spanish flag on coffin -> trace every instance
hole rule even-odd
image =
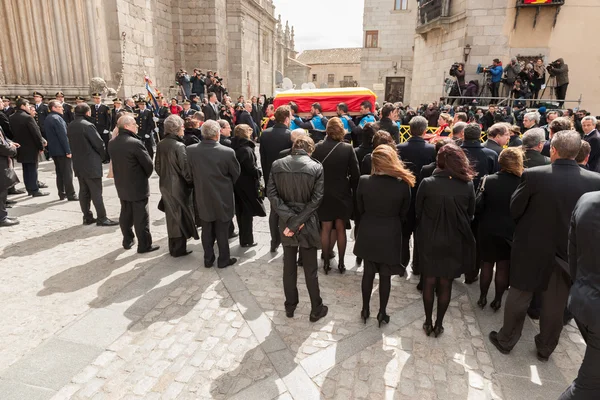
[[[376,99],[375,94],[369,89],[357,87],[351,88],[304,89],[302,90],[290,90],[278,93],[275,97],[273,103],[275,108],[280,106],[289,104],[290,101],[294,101],[298,105],[300,113],[310,112],[311,105],[316,102],[320,103],[323,112],[335,112],[338,104],[342,102],[347,104],[349,112],[359,112],[361,103],[368,100],[374,106]]]
[[[524,4],[548,4],[552,3],[552,0],[524,0]]]

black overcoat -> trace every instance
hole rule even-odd
[[[580,168],[574,160],[566,160],[560,159],[550,165],[531,168],[524,171],[519,185],[511,198],[511,215],[516,223],[511,254],[510,284],[517,289],[530,292],[545,290],[556,263],[556,256],[567,262],[567,250],[569,223],[575,205],[583,193],[600,190],[600,175]]]
[[[325,187],[324,198],[318,210],[318,215],[321,221],[333,221],[337,219],[348,220],[352,217],[354,197],[358,184],[360,173],[357,158],[353,146],[347,143],[335,141],[328,137],[325,140],[317,144],[312,157],[322,163],[324,171]]]
[[[361,258],[372,262],[393,265],[400,265],[402,257],[402,226],[409,210],[411,194],[409,185],[400,179],[385,175],[365,175],[360,178],[357,193],[357,211],[360,215],[360,221],[354,250],[354,254]]]
[[[590,170],[596,172],[600,172],[600,133],[596,130],[594,130],[587,135],[585,135],[583,139],[590,144],[591,150],[588,162],[588,166]]]
[[[232,148],[235,152],[237,160],[240,165],[240,176],[234,185],[235,201],[236,211],[241,214],[264,217],[266,214],[262,199],[260,200],[258,194],[260,182],[261,172],[257,165],[257,160],[255,152],[255,144],[250,140],[243,138],[234,137],[232,140]]]
[[[419,186],[415,207],[417,222],[416,240],[418,248],[419,263],[423,276],[451,278],[456,278],[466,271],[474,270],[476,247],[471,225],[475,209],[475,195],[472,182],[465,182],[451,176],[447,171],[436,169],[431,177],[424,179]]]
[[[159,177],[159,186],[164,207],[168,238],[199,238],[195,225],[192,194],[192,179],[187,160],[186,147],[181,138],[173,135],[166,135],[164,139],[159,142],[157,146],[155,162],[155,169]]]
[[[1,127],[0,130],[0,193],[17,184],[19,181],[13,170],[13,162],[11,158],[17,155],[17,149],[9,144],[4,135]]]
[[[102,163],[107,157],[106,150],[104,142],[97,131],[95,125],[82,116],[76,116],[74,121],[69,124],[67,128],[67,135],[72,155],[73,168],[75,175],[80,178],[100,178],[103,176]]]
[[[551,162],[550,158],[543,155],[542,153],[535,150],[530,149],[525,151],[524,158],[524,168],[528,168],[546,165],[550,164]]]
[[[478,215],[478,221],[479,237],[488,236],[499,237],[511,241],[514,234],[515,224],[510,214],[510,205],[511,197],[519,184],[520,180],[518,176],[502,171],[487,176],[483,196],[483,205]]]
[[[31,115],[27,112],[19,108],[9,119],[14,139],[14,142],[21,144],[17,151],[17,161],[21,163],[37,163],[38,161],[39,153],[44,150],[43,140],[39,126]]]
[[[264,174],[265,185],[268,185],[268,181],[270,178],[270,173],[271,165],[279,158],[279,154],[282,150],[291,149],[292,145],[291,137],[291,133],[287,126],[283,124],[277,123],[272,127],[263,132],[260,138],[260,147],[259,149],[261,164]]]

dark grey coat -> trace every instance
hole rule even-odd
[[[214,141],[205,139],[200,143],[187,147],[188,161],[193,180],[198,215],[202,221],[209,222],[218,221],[227,222],[232,220],[235,212],[234,185],[240,174],[240,166],[233,150]]]
[[[67,135],[72,155],[73,169],[76,176],[82,178],[101,178],[103,174],[102,163],[107,157],[104,142],[97,131],[95,125],[90,122],[83,117],[77,116],[74,121],[69,124],[67,128]]]
[[[524,167],[527,168],[546,165],[550,164],[551,162],[550,158],[543,155],[539,152],[535,150],[526,150],[524,156]]]
[[[159,183],[166,219],[168,238],[199,238],[195,225],[192,194],[192,179],[187,158],[186,147],[181,138],[171,135],[166,135],[164,139],[159,142],[157,146],[155,162],[155,168],[159,178]]]
[[[10,146],[5,136],[4,136],[2,128],[0,128],[0,193],[15,185],[19,181],[13,170],[13,162],[11,158],[17,156],[17,151],[16,147]]]
[[[40,129],[33,117],[27,112],[19,108],[9,119],[15,143],[21,144],[17,151],[17,161],[21,163],[37,163],[39,154],[44,149],[43,140]]]
[[[516,225],[511,254],[510,284],[517,289],[530,292],[546,289],[556,262],[555,256],[567,261],[568,232],[571,215],[576,203],[584,193],[600,190],[600,175],[580,168],[574,160],[558,160],[550,165],[526,169],[523,173],[520,184],[512,196],[510,209],[512,218],[516,221]]]

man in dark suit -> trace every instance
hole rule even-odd
[[[159,246],[152,244],[152,237],[150,233],[148,199],[150,195],[149,178],[153,172],[153,163],[145,147],[137,134],[138,126],[133,116],[123,116],[118,122],[119,133],[117,137],[110,141],[108,150],[111,155],[115,185],[121,204],[121,211],[119,222],[123,236],[122,246],[126,249],[132,249],[134,242],[133,226],[138,239],[137,253],[145,253],[158,250]]]
[[[579,152],[575,159],[577,163],[582,169],[589,170],[588,164],[591,152],[591,147],[589,143],[584,140],[583,140],[581,144],[581,147]]]
[[[45,118],[48,116],[49,112],[47,105],[43,101],[43,95],[38,91],[33,92],[34,106],[36,112],[34,116],[35,121],[39,127],[43,138],[45,138],[44,127]]]
[[[418,178],[422,167],[435,161],[435,149],[433,145],[426,143],[422,136],[427,132],[428,120],[421,116],[415,116],[410,122],[410,131],[411,137],[404,143],[397,146],[400,157],[407,167],[410,169],[414,176]],[[415,231],[416,226],[415,211],[415,201],[419,183],[418,179],[416,184],[411,191],[411,201],[406,221],[403,225],[402,240],[402,263],[406,268],[410,260],[410,252],[409,243],[410,237]],[[416,249],[415,246],[412,268],[415,274],[420,274]],[[383,107],[385,109],[388,104]],[[382,118],[382,122],[386,118]]]
[[[9,218],[6,209],[7,196],[9,188],[14,186],[19,181],[13,169],[13,162],[12,157],[16,157],[18,145],[10,141],[4,136],[3,130],[0,126],[0,227],[6,227],[20,224],[18,218]]]
[[[204,105],[202,110],[204,114],[206,121],[211,120],[215,121],[219,119],[219,107],[216,95],[213,91],[208,94],[208,104]]]
[[[289,106],[279,106],[275,113],[275,125],[262,133],[260,140],[260,150],[261,166],[263,170],[265,183],[265,188],[268,184],[270,171],[273,162],[279,158],[279,153],[283,150],[292,148],[291,134],[289,127],[292,114]],[[278,224],[279,220],[276,212],[271,209],[269,217],[269,223],[271,238],[271,252],[276,252],[278,247],[281,243],[281,238]]]
[[[540,317],[540,334],[535,337],[538,358],[543,361],[547,360],[557,346],[563,325],[563,315],[571,282],[569,275],[567,260],[568,234],[571,215],[576,203],[584,193],[600,190],[600,175],[580,169],[574,159],[581,148],[581,136],[575,131],[556,132],[552,140],[551,151],[552,165],[524,170],[520,184],[512,196],[511,205],[511,215],[516,222],[511,255],[510,288],[506,301],[503,326],[498,332],[492,331],[489,336],[491,342],[504,354],[509,353],[520,338],[527,310],[534,292],[538,290],[542,292],[542,305]]]
[[[151,111],[146,108],[146,101],[143,99],[138,99],[137,104],[139,109],[136,115],[136,122],[138,127],[137,134],[140,138],[144,144],[151,159],[153,159],[154,153],[154,146],[153,129],[155,125],[153,119],[153,115]]]
[[[20,145],[18,149],[17,159],[23,166],[23,179],[28,195],[36,197],[49,195],[49,193],[40,191],[38,181],[38,166],[39,154],[44,150],[46,143],[36,122],[29,112],[29,103],[27,99],[19,98],[16,103],[17,110],[10,118],[11,127],[13,131],[14,141]]]
[[[10,104],[10,99],[4,96],[0,99],[2,104],[0,104],[0,105],[2,109],[1,111],[8,117],[10,117],[15,111],[15,110]]]
[[[64,111],[61,103],[57,100],[53,100],[49,102],[50,113],[46,118],[44,124],[48,145],[48,151],[55,165],[56,181],[58,193],[60,200],[68,199],[68,201],[76,201],[78,200],[73,183],[72,155],[67,135],[67,124],[61,115]]]
[[[600,390],[600,322],[598,318],[598,311],[600,307],[600,301],[597,295],[600,291],[600,265],[598,261],[600,254],[598,247],[600,240],[600,231],[598,227],[598,221],[600,217],[600,192],[583,194],[574,208],[571,220],[569,234],[569,259],[570,275],[573,285],[570,290],[568,302],[568,309],[573,315],[582,336],[587,345],[582,363],[577,377],[566,391],[560,396],[558,400],[596,399]]]
[[[596,172],[600,172],[600,134],[596,128],[598,120],[593,116],[587,116],[582,119],[581,123],[584,134],[583,139],[589,144],[591,148],[591,152],[589,156],[588,165],[589,170]]]
[[[208,268],[212,267],[215,261],[214,244],[216,239],[219,250],[217,265],[221,269],[237,263],[237,259],[231,258],[228,239],[230,226],[235,211],[234,196],[234,184],[240,174],[240,166],[232,149],[219,144],[220,126],[216,121],[208,120],[202,126],[202,141],[187,148],[189,166],[193,178],[196,204],[202,227],[202,243],[204,251],[204,265]]]
[[[252,137],[255,141],[258,137],[258,127],[255,123],[253,119],[251,114],[252,108],[252,102],[248,101],[242,105],[245,107],[240,111],[239,117],[236,121],[236,125],[243,124],[247,125],[253,129]]]
[[[0,110],[0,127],[3,131],[5,136],[8,140],[13,138],[12,131],[10,127],[9,119],[9,115],[3,110]]]
[[[75,120],[67,128],[67,135],[72,155],[73,169],[79,183],[79,201],[83,216],[83,225],[89,225],[95,223],[99,226],[113,226],[119,223],[107,218],[102,196],[103,187],[102,182],[102,163],[107,157],[105,146],[93,123],[88,120],[91,115],[90,106],[86,103],[81,103],[75,107]],[[90,207],[92,201],[96,210],[97,218],[93,217]]]
[[[111,132],[116,128],[117,124],[118,113],[125,110],[122,106],[122,100],[119,98],[114,98],[113,103],[114,107],[111,113],[111,121],[110,130]]]
[[[256,96],[252,96],[251,101],[251,109],[250,113],[258,131],[257,134],[257,137],[260,132],[260,128],[262,124],[263,113],[263,109],[261,105],[259,104],[257,100],[258,100]]]
[[[92,96],[94,103],[91,108],[91,114],[92,122],[96,127],[97,132],[99,133],[104,142],[106,148],[108,148],[108,143],[110,139],[110,134],[109,130],[111,126],[111,122],[110,111],[108,107],[102,103],[102,98],[100,93],[93,93]],[[107,164],[110,160],[110,156],[103,162]]]
[[[550,158],[543,155],[541,153],[545,143],[545,131],[541,128],[534,128],[527,131],[522,138],[523,143],[522,147],[525,151],[524,158],[524,167],[528,168],[550,164]]]
[[[397,112],[395,107],[392,103],[387,103],[382,107],[381,112],[381,120],[379,121],[380,129],[388,132],[392,137],[397,144],[400,143],[400,134],[399,129],[397,125],[391,118],[392,114]]]
[[[496,123],[489,128],[487,132],[488,140],[482,145],[489,149],[494,151],[499,156],[504,148],[508,143],[510,139],[510,126],[506,123]]]
[[[56,93],[55,98],[61,105],[63,109],[62,119],[68,124],[71,123],[74,119],[73,111],[73,107],[69,104],[64,102],[64,95],[62,91],[60,91]]]
[[[165,138],[164,137],[164,122],[169,115],[171,115],[170,110],[168,104],[168,102],[161,97],[159,100],[159,104],[161,105],[158,111],[158,121],[156,121],[156,124],[159,130],[159,139]]]
[[[191,108],[191,103],[189,100],[185,100],[182,104],[183,104],[183,109],[180,115],[181,118],[185,120],[188,117],[192,117],[195,113],[197,111]]]
[[[541,154],[547,157],[550,157],[551,140],[554,134],[561,131],[568,130],[572,129],[572,121],[568,118],[562,117],[558,117],[551,122],[548,126],[549,132],[549,136],[550,140],[546,141],[542,150]]]
[[[125,100],[125,104],[124,108],[127,112],[131,113],[135,113],[136,108],[135,103],[135,102],[132,98],[128,98]]]

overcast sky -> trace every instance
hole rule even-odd
[[[349,47],[362,47],[362,24],[364,0],[273,0],[276,7],[275,12],[275,17],[281,14],[283,27],[285,30],[285,22],[287,19],[292,27],[293,24],[295,31],[295,45],[296,51],[300,52],[304,50]]]

